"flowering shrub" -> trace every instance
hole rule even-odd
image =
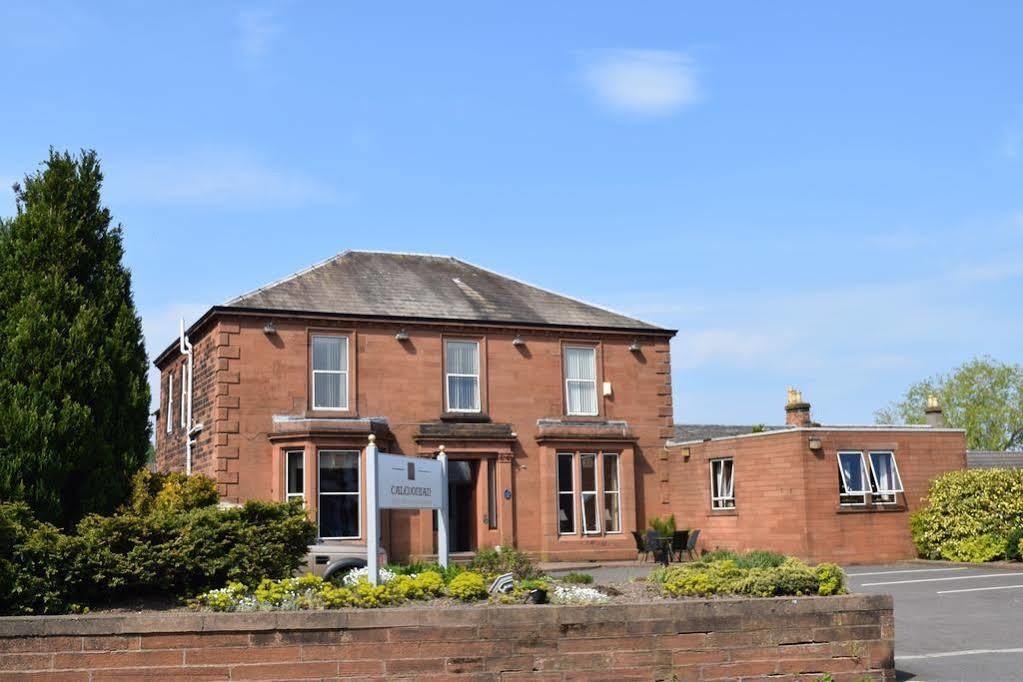
[[[579,585],[559,585],[555,584],[553,588],[553,593],[549,595],[551,603],[558,604],[569,604],[573,605],[586,604],[604,604],[609,602],[609,598],[604,594],[596,589]]]
[[[448,593],[453,597],[465,601],[475,601],[486,598],[487,592],[483,577],[479,573],[471,572],[464,572],[455,577],[448,586]]]
[[[794,557],[787,557],[780,563],[763,553],[758,553],[753,561],[741,561],[742,557],[734,558],[716,558],[724,555],[719,552],[709,559],[657,570],[651,573],[651,581],[662,585],[664,592],[673,597],[724,594],[747,595],[761,597],[789,595],[830,595],[845,593],[845,573],[836,565],[827,563],[812,567]]]

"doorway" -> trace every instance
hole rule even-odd
[[[476,550],[476,505],[475,492],[479,461],[456,460],[448,462],[449,510],[450,536],[449,543],[449,552],[469,552]]]

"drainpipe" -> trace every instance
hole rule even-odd
[[[193,346],[185,334],[184,321],[180,319],[180,352],[187,356],[186,380],[182,382],[182,390],[186,392],[186,401],[187,405],[186,412],[186,460],[185,464],[186,474],[190,475],[192,467],[192,447],[195,442],[194,434],[202,429],[202,425],[197,425],[193,428],[192,419],[193,361]]]

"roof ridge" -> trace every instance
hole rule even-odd
[[[457,257],[450,257],[451,259],[464,265],[482,270],[489,273],[515,282],[519,284],[587,306],[601,310],[647,325],[656,329],[663,329],[660,325],[621,312],[603,305],[593,303],[580,298],[568,295],[543,287],[539,286],[518,278],[504,274],[488,268],[465,261]]]

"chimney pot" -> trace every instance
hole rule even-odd
[[[811,419],[810,404],[803,400],[801,392],[791,387],[788,390],[788,397],[785,409],[786,413],[786,424],[791,426],[804,427],[812,425]]]
[[[946,424],[943,412],[936,395],[928,394],[925,410],[925,423],[932,428],[944,428]]]

